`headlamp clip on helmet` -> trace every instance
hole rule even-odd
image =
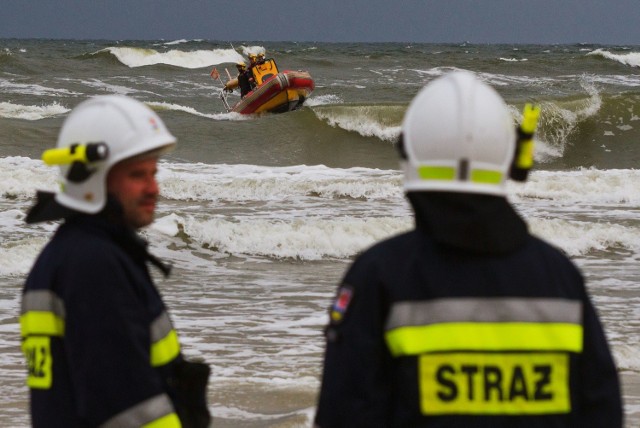
[[[71,165],[66,177],[70,181],[76,183],[82,182],[89,178],[93,173],[95,169],[90,168],[90,163],[102,161],[108,158],[109,149],[106,143],[102,142],[82,144],[76,143],[66,147],[49,149],[43,152],[42,159],[44,163],[50,166],[57,165]]]
[[[540,113],[540,107],[529,104],[525,104],[523,111],[523,116],[521,124],[517,128],[517,132],[516,149],[510,171],[510,178],[516,181],[525,181],[532,166],[533,166],[534,142],[533,137],[537,127]]]

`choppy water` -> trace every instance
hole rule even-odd
[[[640,171],[636,169],[640,158],[640,46],[560,45],[556,46],[263,43],[237,43],[235,52],[228,43],[201,41],[80,41],[0,40],[0,368],[1,384],[0,426],[27,426],[25,370],[19,350],[17,317],[21,283],[56,224],[25,225],[24,212],[33,202],[36,189],[55,189],[55,171],[38,161],[41,151],[54,145],[59,126],[70,109],[91,94],[125,93],[156,109],[179,140],[178,148],[162,163],[159,176],[162,198],[156,223],[144,231],[155,253],[174,264],[173,277],[157,281],[174,316],[186,354],[201,356],[213,365],[209,400],[218,427],[309,427],[318,388],[326,310],[338,282],[355,253],[379,240],[412,227],[411,212],[400,189],[402,180],[393,146],[406,105],[424,83],[452,69],[471,69],[498,89],[513,109],[514,121],[525,101],[542,105],[542,123],[537,139],[537,169],[526,184],[509,184],[509,198],[528,221],[531,231],[565,250],[582,269],[610,340],[624,381],[628,427],[640,427],[640,286],[640,211]],[[209,78],[211,67],[231,70],[240,53],[264,50],[284,69],[308,69],[317,86],[304,109],[286,114],[249,117],[226,113],[218,97],[220,83]]]

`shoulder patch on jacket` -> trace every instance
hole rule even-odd
[[[347,284],[342,284],[339,288],[334,302],[331,309],[330,313],[331,323],[335,324],[340,323],[343,319],[348,309],[349,305],[353,298],[354,291],[353,287]]]

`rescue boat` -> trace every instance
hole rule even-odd
[[[279,72],[273,59],[269,59],[260,64],[255,65],[251,70],[256,86],[252,91],[248,93],[237,103],[232,107],[228,106],[228,111],[244,114],[260,113],[264,112],[279,113],[291,111],[300,108],[315,88],[314,82],[309,73],[305,71],[298,71],[286,70]],[[237,79],[231,79],[225,85],[225,89],[233,89],[238,86]],[[227,106],[226,99],[222,99]]]

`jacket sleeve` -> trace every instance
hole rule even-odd
[[[604,332],[594,307],[586,293],[584,299],[584,311],[583,316],[584,338],[583,353],[580,366],[580,372],[582,383],[580,420],[577,426],[585,426],[619,428],[623,427],[623,409],[618,375]]]
[[[150,348],[151,343],[148,310],[132,285],[131,273],[124,266],[115,253],[97,249],[94,254],[88,253],[77,256],[60,274],[59,280],[64,281],[66,314],[65,346],[69,363],[70,375],[74,386],[78,414],[91,426],[97,426],[107,422],[123,427],[140,425],[134,420],[150,422],[154,421],[163,427],[179,427],[179,422],[159,374],[151,367]]]
[[[326,330],[326,347],[321,388],[315,422],[317,426],[326,428],[388,426],[389,409],[390,355],[384,342],[385,298],[377,279],[374,265],[357,259],[348,272],[339,288],[335,301],[330,311],[330,322]]]

